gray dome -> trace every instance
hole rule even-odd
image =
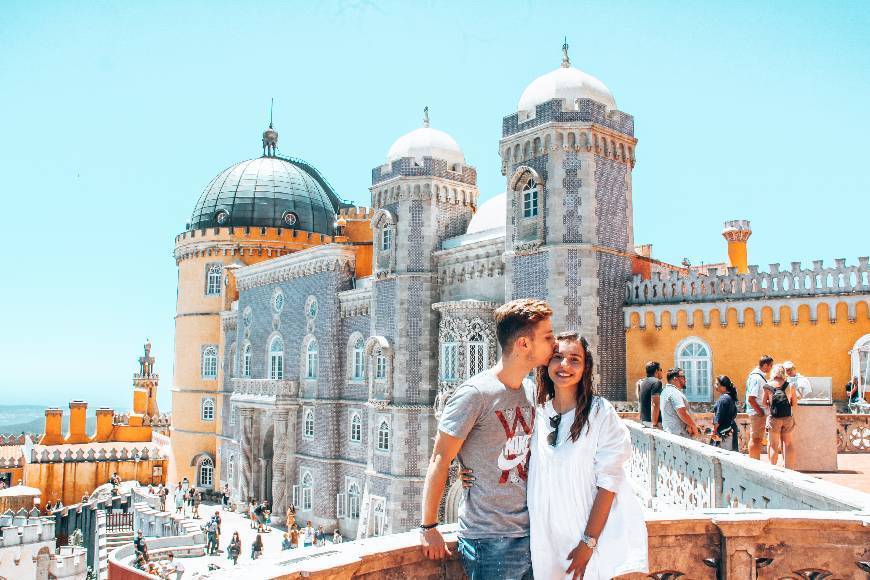
[[[189,229],[224,226],[285,227],[333,236],[336,213],[341,202],[318,172],[305,162],[269,156],[241,162],[226,169],[212,180],[201,195],[192,214]]]

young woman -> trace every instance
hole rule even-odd
[[[263,549],[263,541],[261,535],[258,533],[252,546],[252,550],[251,557],[254,561],[255,560],[262,555]]]
[[[237,564],[238,559],[241,552],[241,542],[240,537],[238,531],[235,531],[231,539],[228,549],[228,557],[233,560],[233,564]]]
[[[547,367],[538,369],[538,383],[536,421],[532,438],[527,493],[533,574],[536,580],[550,580],[581,577],[587,580],[606,580],[622,574],[648,571],[647,534],[642,508],[632,492],[625,467],[632,451],[629,433],[610,402],[594,394],[592,385],[593,359],[587,341],[574,332],[557,335],[557,350]]]
[[[770,414],[767,418],[767,428],[769,436],[768,447],[768,456],[771,465],[776,465],[779,457],[780,445],[782,445],[785,467],[792,468],[795,458],[795,449],[793,443],[793,432],[795,424],[792,409],[798,403],[794,388],[788,383],[785,369],[780,363],[771,368],[771,378],[764,388],[763,400],[762,405],[770,410]]]
[[[730,378],[724,374],[716,378],[716,392],[722,393],[714,406],[713,431],[712,440],[714,444],[722,449],[732,451],[739,451],[738,440],[738,427],[735,420],[738,412],[736,402],[738,398],[737,392]]]

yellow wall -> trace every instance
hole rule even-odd
[[[117,473],[123,481],[134,480],[144,484],[166,483],[166,460],[159,460],[82,462],[32,463],[25,467],[25,485],[40,488],[43,505],[48,501],[55,502],[58,498],[66,505],[79,503],[83,495],[92,493],[95,488],[108,482],[113,473]],[[155,465],[162,468],[162,476],[152,477],[152,469]]]
[[[721,327],[718,310],[711,311],[709,328],[704,326],[702,312],[694,312],[694,328],[688,328],[685,311],[678,313],[676,330],[671,328],[670,313],[662,313],[660,329],[656,329],[652,312],[646,312],[646,329],[640,329],[638,314],[632,313],[627,334],[627,379],[629,398],[634,398],[634,383],[645,374],[644,365],[648,360],[658,360],[666,370],[675,364],[675,349],[680,341],[691,336],[698,337],[710,345],[713,377],[724,374],[731,378],[743,399],[746,378],[762,354],[769,354],[778,362],[792,360],[800,373],[806,376],[832,377],[833,398],[839,400],[845,399],[844,385],[850,379],[851,359],[848,353],[860,337],[870,332],[870,320],[867,303],[858,303],[855,322],[849,322],[846,303],[838,303],[837,308],[837,321],[830,323],[828,305],[818,305],[817,323],[810,323],[809,306],[799,306],[797,326],[791,323],[789,309],[783,306],[779,325],[773,325],[771,308],[767,307],[762,311],[762,325],[756,326],[754,312],[747,308],[744,327],[739,327],[737,311],[731,307],[727,312],[727,326]]]

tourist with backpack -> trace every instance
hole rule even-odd
[[[794,465],[795,453],[793,442],[793,432],[795,425],[793,414],[793,408],[796,404],[797,400],[795,389],[788,383],[786,371],[783,365],[778,364],[772,367],[770,380],[764,388],[763,405],[769,409],[769,415],[767,423],[769,433],[768,450],[768,455],[771,465],[777,465],[781,443],[783,448],[785,467],[790,468]]]
[[[766,373],[770,372],[774,359],[768,355],[764,355],[760,358],[758,366],[750,372],[746,382],[746,409],[750,422],[750,439],[748,448],[749,456],[754,459],[760,459],[765,432],[767,427],[766,422],[768,411],[763,405],[764,387],[767,383]]]

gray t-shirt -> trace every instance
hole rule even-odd
[[[660,397],[660,401],[662,424],[664,430],[669,433],[680,435],[684,437],[689,437],[688,431],[686,425],[682,420],[677,412],[681,408],[688,407],[688,402],[684,393],[673,385],[667,384],[662,391]]]
[[[458,513],[459,535],[468,539],[503,537],[523,537],[529,535],[529,521],[526,499],[526,487],[529,447],[534,425],[534,384],[527,378],[520,389],[511,389],[502,384],[490,369],[471,378],[461,385],[447,401],[440,420],[439,430],[464,441],[457,457],[463,466],[472,469],[475,480],[472,488],[464,490]]]

